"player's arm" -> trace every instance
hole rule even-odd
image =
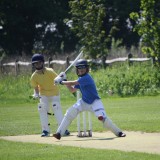
[[[39,95],[39,89],[37,85],[34,89],[34,94]]]
[[[31,77],[30,82],[31,87],[34,89],[34,92],[32,96],[34,98],[38,98],[39,96],[39,88],[37,82],[33,79],[35,78]]]
[[[74,81],[62,81],[61,84],[66,85],[66,86],[69,90],[72,94],[73,93],[77,91],[77,89],[72,86],[77,85],[79,84],[77,80]]]
[[[39,89],[37,85],[36,87],[32,87],[34,88],[34,92],[32,96],[33,99],[38,99],[39,97]]]

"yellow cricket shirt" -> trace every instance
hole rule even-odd
[[[55,71],[51,68],[49,68],[45,67],[43,73],[40,73],[36,71],[32,74],[30,81],[31,82],[31,86],[34,88],[38,86],[39,88],[40,95],[49,96],[55,96],[59,95],[59,90],[58,86],[54,85],[54,80],[57,75]]]

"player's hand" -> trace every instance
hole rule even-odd
[[[34,94],[32,95],[33,99],[39,99],[40,98],[39,94]]]
[[[63,80],[59,82],[59,84],[64,85],[64,81],[67,81],[67,79],[63,79]]]
[[[64,81],[65,80],[67,79],[66,73],[65,72],[61,72],[58,76],[62,77]]]
[[[64,80],[63,77],[57,76],[54,80],[54,83],[55,85],[62,84],[60,83]]]
[[[39,94],[34,94],[29,97],[35,100],[40,98]]]

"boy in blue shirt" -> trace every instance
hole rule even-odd
[[[81,59],[77,61],[76,66],[76,71],[79,78],[77,79],[79,80],[69,81],[65,81],[64,82],[63,77],[66,77],[65,73],[61,73],[61,74],[58,79],[56,79],[55,83],[66,85],[69,90],[73,93],[77,91],[78,88],[81,92],[82,96],[82,98],[76,102],[73,106],[68,109],[62,121],[55,134],[53,134],[54,137],[60,140],[61,139],[61,135],[63,135],[66,129],[77,116],[80,112],[87,111],[94,113],[97,118],[103,123],[104,128],[111,130],[117,137],[124,137],[127,135],[126,134],[122,132],[122,130],[117,127],[111,120],[107,115],[104,109],[104,107],[100,98],[97,92],[96,86],[93,79],[88,72],[89,72],[89,66],[86,60],[85,59]]]

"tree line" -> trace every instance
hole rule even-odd
[[[138,47],[140,44],[143,52],[155,57],[160,58],[160,5],[160,1],[152,0],[148,1],[142,0],[116,0],[112,1],[108,0],[45,0],[0,0],[0,54],[4,53],[7,55],[20,55],[24,54],[28,55],[40,51],[45,54],[61,54],[70,53],[81,48],[92,58],[103,57],[107,56],[112,45],[113,40],[115,41],[119,41],[119,46],[124,46],[129,49],[132,45]]]

